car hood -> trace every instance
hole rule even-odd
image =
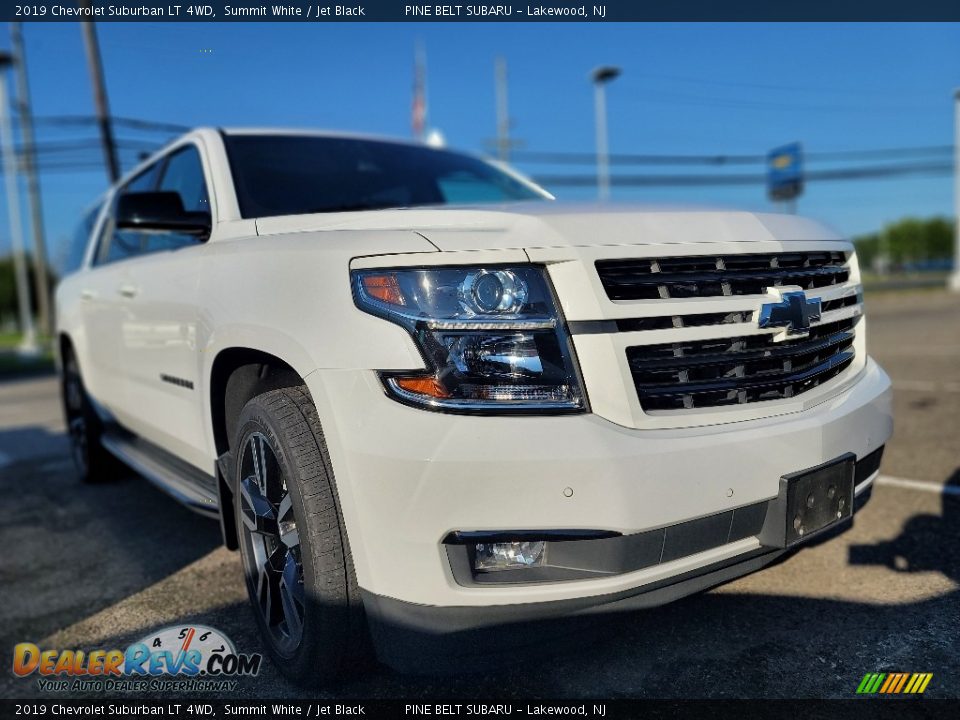
[[[351,230],[405,230],[419,233],[442,251],[661,244],[674,243],[843,240],[842,236],[814,221],[796,216],[710,208],[607,204],[579,205],[542,201],[499,205],[469,206],[437,206],[370,211],[330,213],[262,218],[256,221],[259,235]]]

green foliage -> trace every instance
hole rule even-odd
[[[891,266],[896,267],[952,258],[954,253],[954,220],[942,217],[926,219],[906,218],[887,225],[879,232],[857,237],[854,241],[862,268],[871,268],[879,257],[886,255]]]
[[[12,256],[0,257],[0,326],[16,321],[18,317],[18,309],[14,266]],[[37,297],[32,266],[32,259],[27,256],[30,295],[32,312],[36,316],[37,308]],[[57,281],[57,276],[52,271],[48,271],[49,279],[49,285],[52,289]]]

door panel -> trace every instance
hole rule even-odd
[[[104,265],[83,273],[80,284],[80,308],[85,338],[85,352],[81,351],[79,361],[85,385],[91,397],[113,416],[123,412],[125,400],[121,351],[121,330],[124,321],[123,308],[115,291],[122,275],[122,268],[118,265]]]
[[[125,263],[126,274],[117,290],[121,296],[124,312],[120,352],[125,369],[126,399],[130,412],[125,424],[136,433],[212,475],[212,452],[206,445],[203,417],[202,387],[197,339],[199,270],[205,246],[197,236],[174,232],[143,232],[141,256]],[[184,209],[190,212],[210,212],[207,188],[200,154],[196,146],[189,144],[172,152],[164,162],[154,189],[179,193]]]
[[[125,367],[126,401],[131,410],[124,423],[130,430],[190,462],[206,472],[211,472],[202,421],[202,389],[197,343],[197,307],[201,245],[176,250],[156,252],[125,264],[127,273],[121,286],[123,313],[121,356]]]
[[[126,395],[126,368],[122,351],[122,332],[127,319],[125,298],[120,291],[126,282],[128,263],[143,253],[142,234],[115,228],[115,217],[117,200],[121,194],[151,189],[156,183],[160,163],[154,163],[138,174],[113,194],[99,233],[90,268],[82,274],[80,289],[81,310],[87,349],[80,361],[85,383],[91,396],[117,419],[130,416]]]

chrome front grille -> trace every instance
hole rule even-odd
[[[774,334],[756,334],[725,338],[683,341],[629,347],[625,351],[643,411],[672,410],[737,405],[754,402],[791,398],[806,392],[837,376],[852,363],[854,356],[854,330],[859,317],[851,317],[839,321],[823,323],[812,328],[808,336],[774,343]]]
[[[721,325],[752,322],[754,311],[750,311],[740,311],[668,315],[639,318],[623,319],[615,321],[618,332],[629,332],[647,330],[708,326],[713,325]],[[856,295],[849,295],[845,297],[822,301],[820,311],[824,313],[857,305],[861,302]]]
[[[685,298],[719,296],[763,295],[770,286],[798,286],[807,290],[845,283],[850,276],[843,251],[806,251],[761,254],[686,256],[622,260],[597,260],[596,267],[608,298],[616,301],[631,300]]]

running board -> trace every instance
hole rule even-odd
[[[145,477],[150,482],[195,512],[214,518],[219,516],[215,479],[154,445],[118,427],[107,428],[101,438],[102,445],[117,458]]]

